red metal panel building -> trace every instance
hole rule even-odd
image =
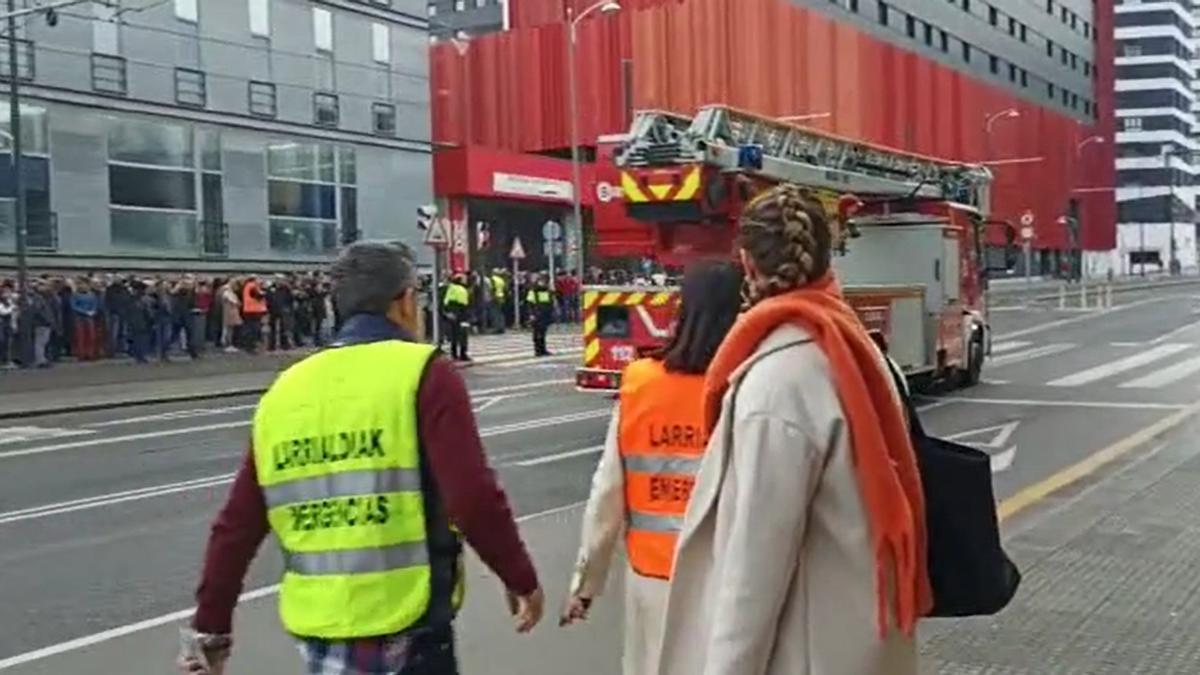
[[[1042,158],[1034,163],[998,167],[992,215],[1015,221],[1028,210],[1035,214],[1036,248],[1066,249],[1067,230],[1057,223],[1071,194],[1080,199],[1082,247],[1089,250],[1110,250],[1115,244],[1112,4],[1095,3],[1097,123],[1089,126],[1059,112],[863,32],[857,27],[781,0],[625,0],[621,13],[587,19],[580,25],[577,56],[581,141],[591,147],[599,135],[625,131],[632,108],[663,108],[689,114],[702,104],[723,103],[775,116],[830,112],[828,119],[815,123],[838,133],[935,156],[966,161]],[[432,48],[434,141],[457,145],[480,145],[517,153],[563,154],[570,144],[567,100],[565,4],[590,5],[583,0],[510,0],[513,31],[474,38],[467,47],[439,43]],[[1020,110],[1020,117],[995,125],[989,149],[983,125],[987,115],[1010,108]],[[1107,140],[1077,153],[1077,144],[1095,133]],[[440,196],[455,196],[448,182],[436,181]],[[595,187],[585,182],[584,195],[591,196]]]

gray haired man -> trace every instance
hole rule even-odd
[[[265,536],[273,530],[283,551],[286,571],[280,591],[280,617],[306,660],[305,673],[452,675],[457,674],[452,623],[462,600],[462,539],[471,546],[506,586],[517,632],[526,633],[541,619],[544,598],[506,497],[486,459],[464,381],[452,363],[414,339],[423,333],[411,252],[399,245],[360,243],[347,248],[332,267],[333,293],[345,322],[333,345],[285,371],[258,404],[251,447],[213,527],[197,594],[197,611],[185,638],[179,664],[184,673],[220,673],[231,648],[232,615],[246,570]]]

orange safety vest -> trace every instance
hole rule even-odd
[[[654,359],[641,359],[630,364],[623,373],[620,394],[619,429],[618,443],[625,473],[625,500],[628,518],[626,540],[628,558],[634,571],[643,576],[667,579],[671,577],[676,543],[708,438],[704,420],[703,375],[669,373],[661,361]]]
[[[262,315],[267,313],[267,306],[264,299],[254,298],[251,293],[252,289],[261,295],[261,290],[259,285],[255,282],[247,281],[243,287],[242,310],[244,315]]]

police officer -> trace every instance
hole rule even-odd
[[[492,286],[493,300],[491,321],[493,324],[494,332],[498,334],[504,334],[507,326],[506,316],[508,304],[507,288],[508,282],[499,269],[495,269],[490,278]]]
[[[553,294],[549,289],[547,280],[545,275],[539,275],[535,284],[527,293],[526,301],[530,309],[535,356],[551,356],[546,345],[546,335],[549,327],[553,321]]]
[[[443,299],[443,311],[448,329],[451,346],[451,355],[453,359],[464,362],[471,362],[468,352],[468,339],[470,295],[463,276],[459,274],[454,276],[447,285]]]
[[[436,354],[435,347],[413,341],[422,329],[411,251],[398,244],[356,243],[345,250],[333,266],[334,294],[347,321],[331,346],[284,371],[261,399],[253,421],[251,448],[210,535],[191,631],[186,630],[178,665],[183,673],[221,673],[230,650],[232,613],[246,572],[262,540],[272,531],[282,549],[285,573],[278,593],[283,628],[295,638],[308,662],[302,672],[439,674],[457,674],[451,623],[464,597],[461,535],[506,585],[517,632],[528,632],[540,619],[544,598],[506,498],[487,463],[464,381],[452,363]]]

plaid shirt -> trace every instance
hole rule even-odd
[[[412,639],[407,633],[379,638],[372,638],[349,641],[332,641],[313,639],[297,639],[298,646],[306,661],[307,667],[304,672],[308,675],[394,675],[401,672],[408,664]]]

